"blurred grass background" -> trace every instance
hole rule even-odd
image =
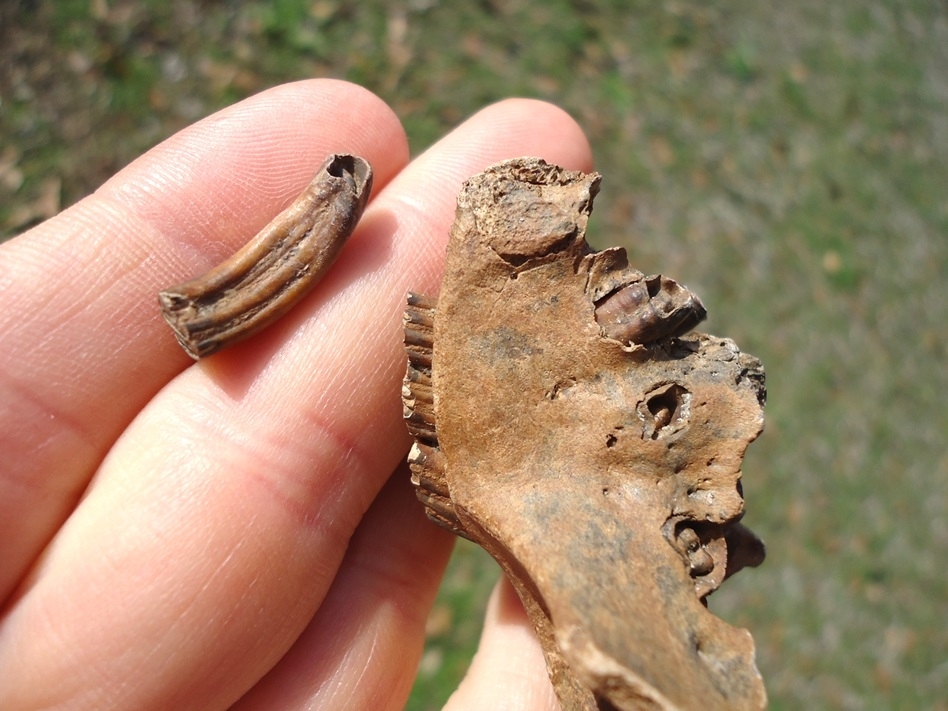
[[[751,448],[744,467],[749,523],[769,544],[768,562],[731,580],[710,602],[715,612],[753,632],[773,709],[948,709],[948,367],[948,6],[942,0],[798,0],[786,2],[667,0],[421,0],[344,2],[340,0],[4,0],[0,5],[0,229],[8,237],[85,196],[124,164],[175,131],[221,107],[274,84],[310,76],[335,76],[363,84],[387,100],[404,120],[415,154],[479,107],[511,94],[545,98],[569,110],[588,132],[604,179],[590,238],[598,248],[623,243],[639,269],[673,275],[700,293],[711,314],[707,327],[762,358],[768,371],[767,431]],[[409,707],[416,711],[439,708],[462,676],[478,638],[482,610],[498,569],[477,548],[459,545],[429,624],[429,641]]]

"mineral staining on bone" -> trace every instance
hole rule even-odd
[[[698,297],[666,276],[646,276],[629,265],[623,249],[592,252],[583,237],[600,176],[568,171],[535,159],[517,159],[494,166],[468,180],[460,194],[439,298],[411,295],[404,319],[409,364],[403,388],[406,421],[415,440],[409,459],[418,495],[433,521],[484,546],[500,563],[519,592],[543,646],[551,678],[564,709],[760,709],[767,703],[750,636],[709,614],[703,600],[737,569],[763,561],[763,544],[739,522],[745,508],[739,485],[744,451],[761,430],[765,380],[760,363],[726,339],[689,332],[707,314]]]

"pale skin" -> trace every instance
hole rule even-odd
[[[591,169],[590,149],[579,127],[563,111],[538,101],[510,100],[484,109],[410,163],[403,128],[389,107],[364,89],[339,81],[312,80],[274,88],[200,122],[153,149],[76,206],[0,247],[0,594],[0,709],[402,709],[423,647],[425,621],[450,552],[452,536],[426,521],[402,463],[410,440],[400,416],[399,383],[405,367],[400,318],[407,290],[435,294],[460,182],[493,162],[532,154],[571,169]],[[242,245],[305,186],[328,153],[364,155],[375,169],[374,195],[353,238],[325,280],[276,326],[197,365],[180,349],[157,309],[158,290],[203,272]],[[501,583],[492,597],[479,650],[467,677],[447,704],[449,709],[557,709],[540,650],[514,592]]]

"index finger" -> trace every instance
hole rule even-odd
[[[0,598],[5,598],[29,564],[70,511],[111,444],[138,411],[166,382],[190,363],[157,313],[156,296],[159,289],[204,271],[243,244],[307,184],[328,153],[345,152],[363,156],[374,166],[376,191],[404,166],[408,157],[407,142],[398,119],[380,99],[356,85],[330,80],[314,80],[276,87],[186,129],[136,161],[89,198],[28,233],[0,247],[0,437],[0,448],[5,454],[0,480]]]

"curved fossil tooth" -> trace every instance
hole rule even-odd
[[[184,350],[196,360],[256,334],[282,316],[319,282],[333,263],[361,217],[371,192],[373,173],[367,160],[353,155],[337,154],[329,157],[301,195],[233,256],[201,276],[164,290],[158,295],[161,311]]]

